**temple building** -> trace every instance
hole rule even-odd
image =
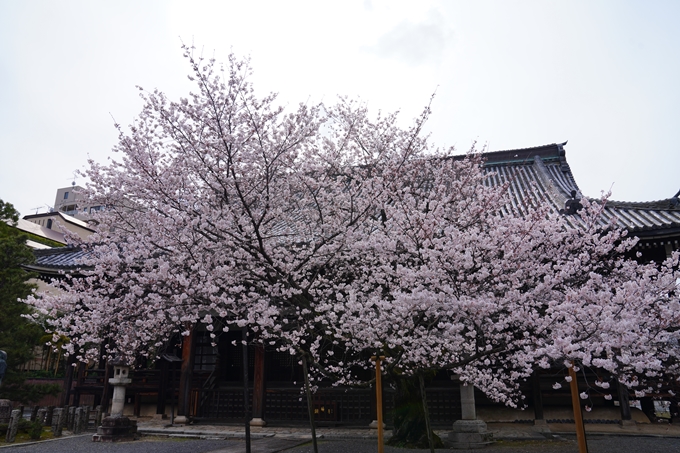
[[[212,346],[209,334],[197,328],[191,335],[175,342],[152,369],[135,370],[127,394],[126,412],[135,415],[160,416],[172,414],[196,419],[227,422],[243,420],[243,350],[234,344],[241,339],[241,331],[230,331],[220,336],[216,346]],[[509,183],[512,209],[520,214],[530,206],[547,201],[553,210],[568,216],[576,213],[582,195],[566,159],[565,143],[530,148],[484,153],[485,167],[491,184]],[[301,399],[302,371],[290,354],[252,346],[248,354],[253,424],[286,424],[307,421],[306,401]],[[642,261],[659,263],[680,247],[680,192],[666,199],[652,202],[608,201],[603,214],[605,220],[616,219],[618,225],[640,239],[631,255],[639,253]],[[375,418],[375,397],[373,389],[321,387],[315,395],[315,417],[320,423],[368,426]],[[570,405],[568,389],[559,391],[552,388],[554,377],[538,373],[523,386],[530,409],[523,412],[506,412],[507,421],[551,418],[547,408]],[[108,405],[111,390],[108,386],[108,370],[100,364],[99,369],[80,366],[66,379],[62,402],[78,405],[85,398],[93,398],[92,403]],[[435,426],[448,425],[461,418],[461,399],[459,385],[443,370],[428,384],[427,393],[430,416]],[[36,262],[30,268],[46,277],[58,277],[61,271],[77,272],[81,252],[75,249],[35,250]],[[627,393],[611,401],[596,401],[596,406],[604,408],[601,413],[614,414],[624,420],[631,418]],[[479,418],[500,417],[498,410],[491,416],[493,404],[476,391]],[[384,411],[388,414],[392,404],[387,387],[384,399]]]

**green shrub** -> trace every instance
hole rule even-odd
[[[28,433],[31,428],[32,424],[32,422],[26,419],[22,418],[19,420],[18,427],[18,432],[27,433]]]
[[[7,433],[9,425],[7,424],[0,424],[0,439],[4,439]]]
[[[39,440],[41,436],[43,431],[43,427],[41,423],[38,421],[34,421],[36,422],[32,422],[28,432],[30,439],[35,440]]]

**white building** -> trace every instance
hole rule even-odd
[[[102,209],[102,206],[91,206],[84,203],[84,198],[82,194],[83,188],[74,184],[72,186],[58,189],[56,195],[53,210],[81,220],[86,220],[89,213],[91,213]]]

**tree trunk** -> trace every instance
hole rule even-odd
[[[251,417],[249,398],[249,381],[248,372],[249,364],[247,338],[247,328],[243,327],[242,331],[243,371],[243,381],[244,403],[245,440],[246,442],[246,453],[251,453],[250,423]]]
[[[431,427],[426,395],[424,380],[423,375],[419,374],[418,376],[421,396],[423,407],[423,411],[427,433],[428,440],[430,451],[431,453],[435,453],[434,448],[433,434]]]
[[[393,414],[393,435],[387,442],[388,445],[411,448],[429,448],[428,432],[425,414],[425,408],[419,387],[419,378],[415,376],[396,378],[395,408]],[[443,448],[444,446],[440,438],[433,433],[432,434],[434,448]]]
[[[304,379],[305,389],[307,400],[309,416],[312,438],[313,445],[313,449],[314,453],[318,453],[318,448],[316,435],[315,428],[314,415],[314,411],[311,391],[311,387],[309,379],[307,360],[303,355],[302,362]]]

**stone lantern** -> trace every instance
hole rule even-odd
[[[111,411],[111,417],[123,417],[123,413],[125,401],[125,392],[126,394],[125,386],[131,383],[132,381],[129,377],[129,366],[123,363],[114,364],[114,377],[109,379],[109,383],[114,386]]]
[[[449,445],[455,449],[470,449],[481,448],[492,443],[493,438],[492,433],[488,432],[486,422],[477,419],[476,414],[474,391],[474,386],[465,384],[459,381],[460,385],[461,405],[461,413],[462,419],[455,422],[449,435]],[[451,378],[459,380],[457,375]]]
[[[130,419],[123,415],[125,400],[125,386],[133,382],[129,377],[130,367],[120,356],[110,362],[114,368],[114,377],[109,379],[109,383],[114,386],[111,411],[110,415],[102,420],[102,425],[98,427],[97,434],[93,435],[93,441],[98,442],[111,442],[133,440],[138,438],[136,421]]]

